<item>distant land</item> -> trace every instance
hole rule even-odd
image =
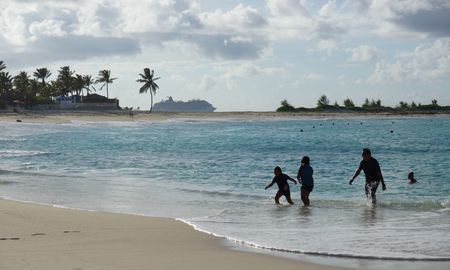
[[[383,106],[381,100],[369,100],[367,97],[364,102],[360,107],[356,106],[352,100],[348,98],[343,101],[343,106],[338,104],[337,101],[332,105],[326,95],[322,95],[317,101],[317,105],[315,108],[295,107],[293,106],[286,100],[281,101],[281,106],[276,109],[276,112],[287,113],[285,112],[298,113],[372,113],[376,114],[380,113],[397,114],[428,114],[439,113],[450,114],[450,106],[441,106],[436,99],[431,100],[431,104],[424,104],[412,102],[410,103],[400,101],[398,105],[394,107]]]
[[[174,101],[172,97],[168,97],[168,99],[154,104],[153,111],[158,112],[213,112],[217,109],[208,102],[203,100],[191,100],[186,102],[182,101]]]

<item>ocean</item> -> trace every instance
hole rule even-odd
[[[34,202],[70,208],[176,218],[192,225],[197,229],[250,246],[283,253],[332,257],[399,260],[450,261],[450,116],[422,116],[418,117],[389,117],[274,119],[211,119],[207,120],[177,119],[155,122],[114,122],[94,123],[74,121],[66,124],[38,123],[0,123],[0,197],[21,201]],[[306,208],[301,204],[298,185],[290,183],[292,198],[297,205],[288,206],[283,197],[279,206],[275,205],[273,198],[277,190],[276,185],[267,190],[263,189],[273,179],[273,167],[280,166],[286,174],[295,177],[303,155],[309,155],[314,172],[315,187],[310,196],[311,206]],[[351,187],[348,183],[360,162],[362,148],[370,148],[373,155],[380,163],[387,187],[386,192],[378,188],[376,205],[369,204],[364,194],[364,173],[360,175]],[[408,185],[407,174],[413,170],[418,183]]]

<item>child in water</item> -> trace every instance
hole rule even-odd
[[[408,174],[409,184],[413,184],[417,182],[417,181],[414,177],[414,172],[413,173],[412,171]]]
[[[310,159],[308,156],[304,156],[301,161],[301,165],[298,171],[297,177],[298,181],[302,184],[301,189],[301,199],[303,203],[306,207],[310,205],[309,195],[312,191],[314,187],[313,173],[313,169],[310,165]]]
[[[271,183],[265,187],[265,191],[266,190],[271,187],[274,183],[277,183],[279,189],[276,194],[275,196],[275,200],[276,204],[280,204],[279,200],[281,196],[285,196],[288,203],[292,205],[294,204],[292,200],[291,200],[289,184],[288,184],[287,180],[292,180],[296,185],[297,183],[294,179],[287,175],[282,173],[282,172],[281,168],[277,166],[277,167],[274,168],[274,173],[275,175]]]

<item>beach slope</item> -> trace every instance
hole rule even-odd
[[[113,270],[134,269],[254,269],[316,269],[337,269],[262,254],[242,252],[229,249],[223,246],[220,239],[197,231],[184,223],[171,219],[73,210],[58,208],[42,205],[0,200],[0,269],[36,269],[57,270],[68,269],[72,270],[103,269]]]

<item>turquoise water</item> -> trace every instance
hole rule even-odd
[[[46,124],[0,123],[0,197],[42,203],[65,207],[178,218],[202,230],[257,247],[294,253],[363,258],[445,260],[450,260],[450,117],[423,117],[328,119],[266,120],[200,120],[184,119],[159,122],[143,122]],[[312,206],[275,206],[273,200],[277,187],[265,191],[264,186],[272,180],[274,166],[281,166],[284,172],[295,177],[302,155],[310,156],[315,175],[315,188],[311,195]],[[367,203],[364,193],[364,178],[363,173],[351,187],[348,183],[359,163],[361,148],[369,147],[380,163],[387,185],[387,191],[377,190],[378,203],[375,207]],[[407,173],[414,170],[418,184],[408,186]],[[300,204],[298,186],[290,185],[294,202]]]

